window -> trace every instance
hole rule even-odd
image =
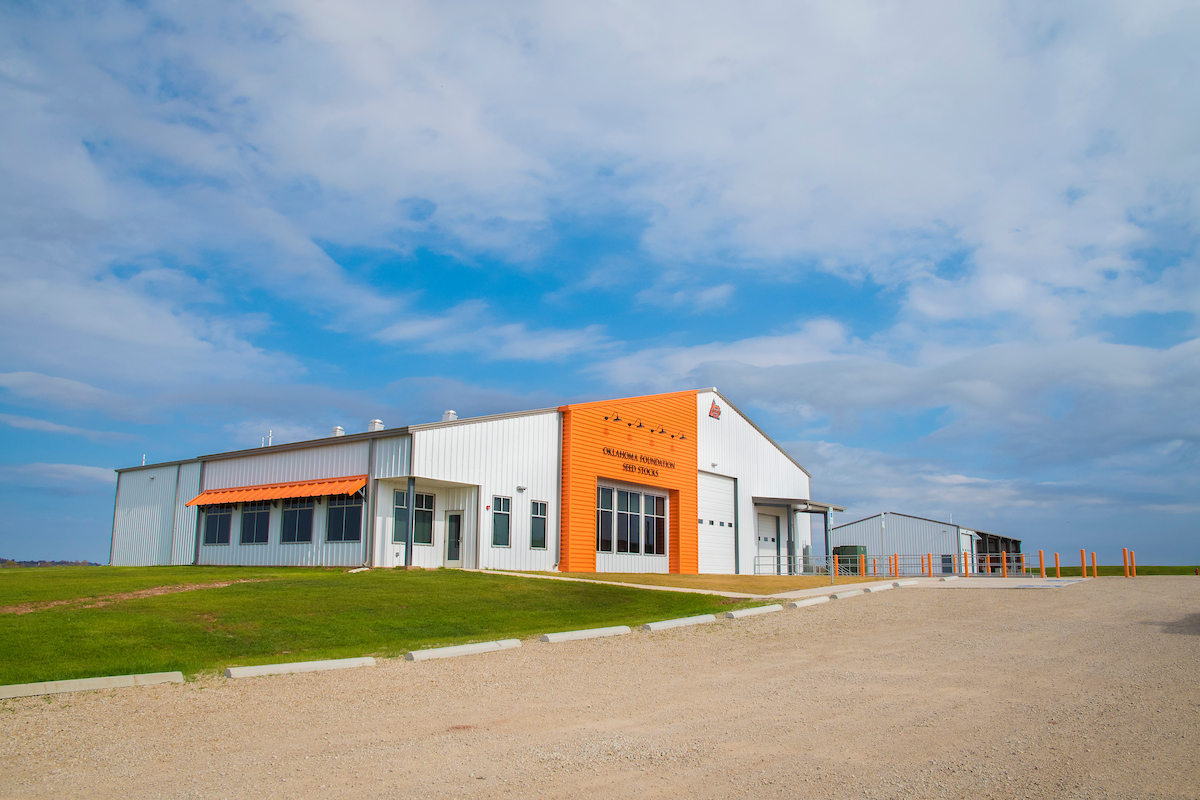
[[[310,543],[312,539],[313,517],[314,502],[313,498],[296,498],[284,500],[281,530],[281,543]]]
[[[206,507],[205,512],[204,545],[230,545],[230,536],[233,505],[214,505]]]
[[[433,545],[434,494],[418,494],[414,498],[414,544]]]
[[[268,536],[271,505],[269,501],[244,504],[242,510],[240,544],[268,544]]]
[[[616,538],[616,552],[621,553],[632,553],[636,554],[641,552],[640,543],[641,497],[640,493],[618,490],[617,495]]]
[[[644,498],[645,504],[645,553],[649,555],[667,555],[666,498],[647,494]]]
[[[357,542],[361,540],[362,517],[362,498],[359,494],[329,496],[328,501],[326,542]]]
[[[532,510],[531,515],[531,542],[530,547],[533,549],[546,549],[547,503],[537,501],[533,501],[531,505]]]
[[[611,553],[613,549],[612,542],[613,514],[613,499],[614,489],[599,486],[597,504],[597,551]]]
[[[493,528],[492,547],[510,547],[510,521],[511,499],[504,497],[493,497],[492,511],[493,515]]]
[[[393,543],[407,543],[409,518],[407,504],[407,490],[398,490],[394,492],[394,514]]]

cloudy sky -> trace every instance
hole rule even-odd
[[[890,510],[953,520],[1026,540],[1026,550],[1096,550],[1110,564],[1130,545],[1144,564],[1200,562],[1200,55],[1200,7],[1194,2],[680,2],[536,3],[306,2],[7,3],[0,7],[0,443],[0,557],[108,559],[115,468],[232,449],[324,436],[335,423],[357,432],[376,416],[390,426],[434,420],[447,407],[467,415],[715,385],[812,471],[814,497],[850,506],[840,522]]]

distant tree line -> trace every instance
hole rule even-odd
[[[58,560],[54,561],[38,560],[15,560],[0,558],[0,568],[35,567],[62,566],[101,566],[101,564],[84,560],[76,561],[70,561]]]

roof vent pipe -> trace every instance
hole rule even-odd
[[[375,432],[384,430],[384,424],[382,420],[376,419],[372,419],[368,424],[368,432]]]
[[[344,436],[345,434],[344,428],[341,426],[334,426],[331,432],[331,436],[336,437]]]
[[[458,420],[458,417],[456,411],[452,410],[445,410],[442,416],[442,422]]]

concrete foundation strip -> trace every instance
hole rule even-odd
[[[716,617],[710,614],[659,621],[649,623],[642,625],[642,630],[647,631],[656,631],[673,628],[716,622]]]
[[[484,653],[516,648],[522,646],[519,639],[506,639],[496,641],[476,643],[420,650],[407,652],[403,658],[410,661],[419,661]]]
[[[273,675],[312,672],[368,666],[374,666],[376,662],[372,657],[323,660],[226,668],[225,677],[232,679]]]
[[[543,634],[540,638],[540,642],[552,643],[613,636],[627,634],[632,631],[628,626],[615,626],[610,627]]]
[[[817,596],[815,597],[811,597],[789,603],[788,608],[799,608],[808,607],[829,602],[831,598],[828,596]]]
[[[5,699],[82,691],[130,687],[168,683],[183,683],[184,679],[181,671],[165,672],[42,682],[0,686],[0,699]]]
[[[724,618],[731,619],[735,619],[762,614],[774,612],[783,610],[783,606],[778,604],[772,605],[753,607],[727,612]]]

